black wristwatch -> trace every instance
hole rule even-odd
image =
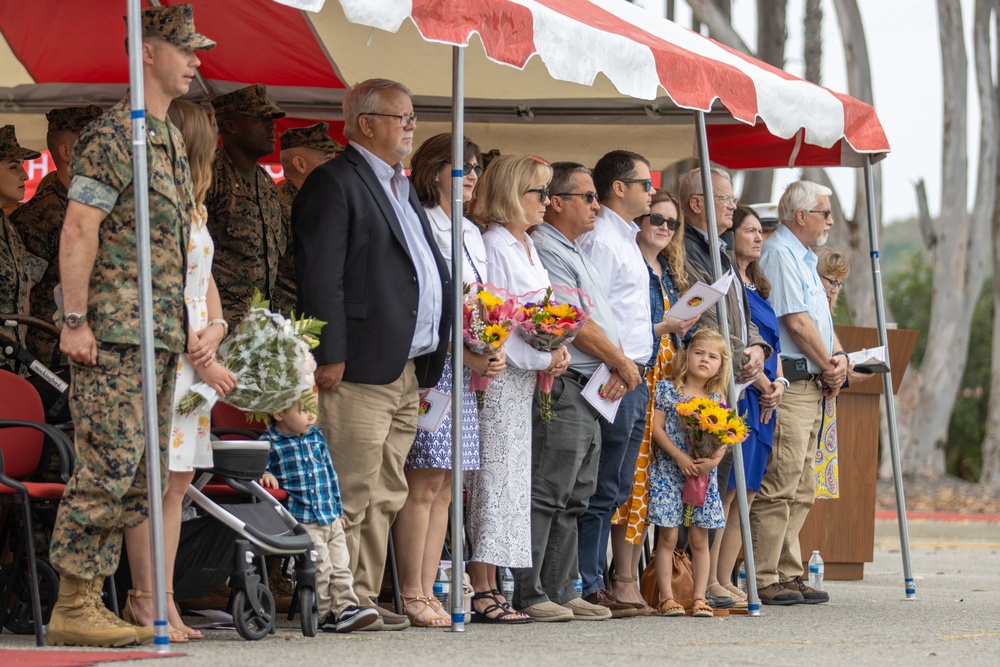
[[[64,320],[66,327],[70,329],[75,329],[82,325],[86,320],[86,316],[75,312],[66,313]]]

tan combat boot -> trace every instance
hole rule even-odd
[[[58,599],[53,609],[47,632],[47,644],[61,646],[123,647],[138,643],[138,635],[133,627],[120,627],[105,616],[98,607],[103,608],[103,604],[95,604],[92,588],[94,581],[62,576],[60,580]]]
[[[91,584],[90,593],[96,607],[103,617],[107,619],[118,627],[123,628],[130,628],[134,630],[140,644],[147,645],[153,643],[154,635],[154,629],[150,626],[143,626],[135,625],[115,615],[104,603],[102,598],[102,594],[105,578],[99,576],[93,580]]]

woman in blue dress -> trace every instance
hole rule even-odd
[[[738,404],[738,412],[745,417],[749,434],[742,446],[748,506],[759,491],[772,445],[775,411],[788,382],[782,377],[779,356],[780,348],[777,318],[767,299],[770,292],[770,284],[758,265],[763,241],[761,222],[752,209],[740,206],[734,213],[732,227],[734,263],[744,284],[752,320],[762,337],[774,350],[754,384],[747,388]],[[709,586],[709,594],[730,596],[739,601],[745,601],[746,595],[733,584],[732,573],[742,544],[741,525],[738,513],[729,511],[735,506],[736,487],[735,467],[731,470],[727,493],[723,501],[727,520],[719,548],[718,563],[716,567],[717,581]]]

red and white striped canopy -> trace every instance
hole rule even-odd
[[[485,149],[498,148],[504,153],[531,152],[550,160],[573,159],[589,163],[611,148],[629,148],[645,154],[657,168],[693,153],[692,109],[708,111],[710,153],[715,161],[734,168],[860,164],[863,155],[883,156],[890,146],[871,106],[794,77],[621,0],[327,0],[187,0],[194,5],[197,29],[219,42],[217,49],[202,53],[201,80],[192,86],[191,98],[204,100],[250,83],[263,83],[289,115],[286,125],[338,119],[340,99],[346,87],[375,75],[399,80],[412,88],[419,117],[417,141],[449,127],[451,104],[451,45],[466,45],[466,133]],[[123,45],[125,2],[34,0],[30,3],[0,2],[0,123],[16,123],[22,144],[43,148],[45,111],[53,107],[87,103],[108,105],[123,96],[129,73]]]

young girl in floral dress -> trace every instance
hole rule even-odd
[[[682,496],[686,476],[710,475],[704,506],[694,509],[692,523],[688,530],[688,538],[691,549],[694,592],[693,615],[710,617],[714,614],[704,599],[710,568],[708,529],[724,528],[725,523],[718,485],[716,468],[721,460],[723,449],[713,459],[692,458],[688,436],[676,410],[677,405],[698,396],[721,402],[731,372],[730,355],[725,341],[719,333],[710,329],[700,329],[693,337],[674,369],[673,382],[663,379],[657,384],[653,417],[653,440],[657,446],[650,472],[650,498],[647,518],[649,522],[660,527],[656,548],[660,555],[656,560],[656,575],[661,598],[656,610],[660,615],[671,616],[685,615],[684,608],[674,600],[671,586],[673,553],[678,537],[678,527],[682,524],[685,506]]]

